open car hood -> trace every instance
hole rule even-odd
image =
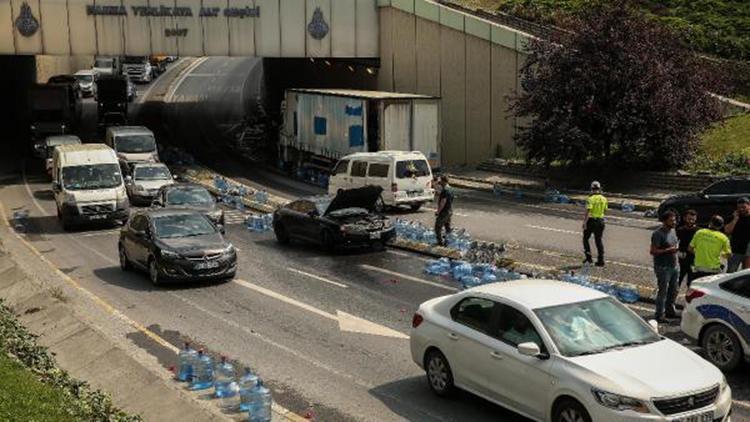
[[[325,212],[325,216],[338,210],[349,208],[364,208],[371,212],[375,210],[375,204],[380,197],[383,189],[378,186],[364,186],[366,187],[344,190],[338,193],[331,202]]]

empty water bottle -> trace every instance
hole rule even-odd
[[[251,393],[258,385],[259,379],[256,375],[251,372],[250,368],[245,367],[245,373],[240,379],[238,384],[239,386],[240,403],[239,407],[240,411],[249,411],[251,407]]]
[[[272,398],[270,390],[266,388],[261,380],[258,380],[258,386],[250,392],[250,405],[248,422],[271,422],[271,416]]]
[[[239,409],[240,401],[239,386],[237,382],[233,380],[225,387],[224,394],[221,398],[221,407],[228,411],[235,411]]]
[[[616,290],[616,297],[621,301],[625,303],[635,303],[640,299],[640,295],[637,289],[633,286],[618,286]]]
[[[623,202],[621,207],[623,212],[628,213],[630,213],[634,211],[635,210],[635,206],[633,203],[629,202]]]
[[[193,373],[193,367],[194,363],[197,358],[198,354],[195,350],[191,348],[189,342],[185,342],[184,348],[180,350],[178,358],[179,360],[179,365],[177,375],[178,380],[184,382],[191,381]]]
[[[213,364],[213,360],[210,355],[205,354],[203,350],[199,350],[193,368],[193,374],[192,378],[191,389],[196,390],[208,389],[213,386],[214,381]]]
[[[459,280],[461,284],[463,289],[468,289],[474,287],[475,287],[481,284],[481,280],[480,279],[476,277],[471,275],[467,275],[460,278]]]
[[[220,398],[232,393],[229,389],[230,384],[235,380],[236,375],[234,366],[229,362],[227,360],[225,356],[221,356],[221,361],[215,366],[214,375],[215,397]]]

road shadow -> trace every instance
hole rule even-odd
[[[119,266],[113,266],[94,269],[93,273],[99,279],[109,284],[131,290],[143,292],[155,292],[172,290],[173,291],[200,289],[207,287],[224,284],[230,281],[223,279],[210,279],[190,282],[166,281],[158,286],[154,286],[149,279],[145,271],[136,270],[132,270],[125,272],[121,270]]]
[[[420,376],[402,379],[372,388],[369,392],[384,404],[393,412],[407,420],[432,421],[469,421],[476,422],[485,421],[526,422],[530,420],[506,409],[465,391],[457,390],[451,397],[443,398],[434,395],[430,389],[424,376]]]

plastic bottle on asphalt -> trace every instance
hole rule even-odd
[[[236,375],[234,366],[229,362],[227,360],[226,356],[221,356],[220,362],[218,362],[214,370],[214,377],[215,397],[222,398],[231,393],[229,389],[230,384],[234,382]]]
[[[249,411],[249,416],[248,421],[253,422],[270,422],[272,415],[271,411],[272,403],[271,391],[264,386],[262,380],[259,380],[256,388],[252,390],[250,394],[251,398],[250,401],[251,405]]]
[[[196,390],[208,389],[213,386],[214,379],[213,366],[213,359],[201,349],[198,352],[193,369],[193,374],[191,386],[191,389]]]
[[[193,366],[198,355],[198,352],[191,348],[189,342],[185,342],[184,347],[179,353],[178,359],[179,361],[179,365],[177,373],[177,379],[183,382],[187,382],[191,381],[193,374]]]
[[[245,373],[239,380],[239,389],[240,403],[239,407],[240,411],[248,411],[250,407],[251,392],[258,386],[259,379],[257,375],[253,374],[249,367],[244,368]]]

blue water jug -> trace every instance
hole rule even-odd
[[[460,278],[460,282],[463,288],[464,289],[468,289],[474,287],[475,287],[481,284],[481,280],[478,278],[471,275],[467,275]]]
[[[270,422],[272,415],[272,398],[270,390],[266,388],[260,379],[256,388],[252,390],[250,394],[251,398],[250,400],[251,406],[249,410],[249,416],[248,421],[253,422]]]
[[[235,380],[236,375],[234,366],[229,362],[227,361],[226,356],[221,356],[221,360],[216,366],[214,370],[214,377],[215,397],[222,398],[232,393],[229,388],[230,384]]]
[[[635,287],[631,286],[621,286],[617,288],[616,296],[621,302],[628,303],[635,303],[640,299],[640,295]]]
[[[258,385],[259,380],[258,376],[252,373],[250,368],[244,368],[245,374],[241,377],[238,383],[239,387],[240,403],[239,407],[240,411],[249,411],[251,404],[251,393]]]
[[[199,350],[193,368],[193,374],[192,378],[191,389],[196,390],[208,389],[213,386],[214,381],[213,366],[213,360],[209,355],[205,354],[203,350]]]
[[[488,272],[482,275],[481,282],[483,284],[496,282],[497,280],[497,276],[492,273]]]
[[[197,358],[198,354],[195,350],[191,348],[189,342],[185,342],[184,348],[180,351],[178,357],[179,365],[177,373],[177,378],[179,381],[186,382],[191,381],[193,373],[193,367],[194,363]]]

